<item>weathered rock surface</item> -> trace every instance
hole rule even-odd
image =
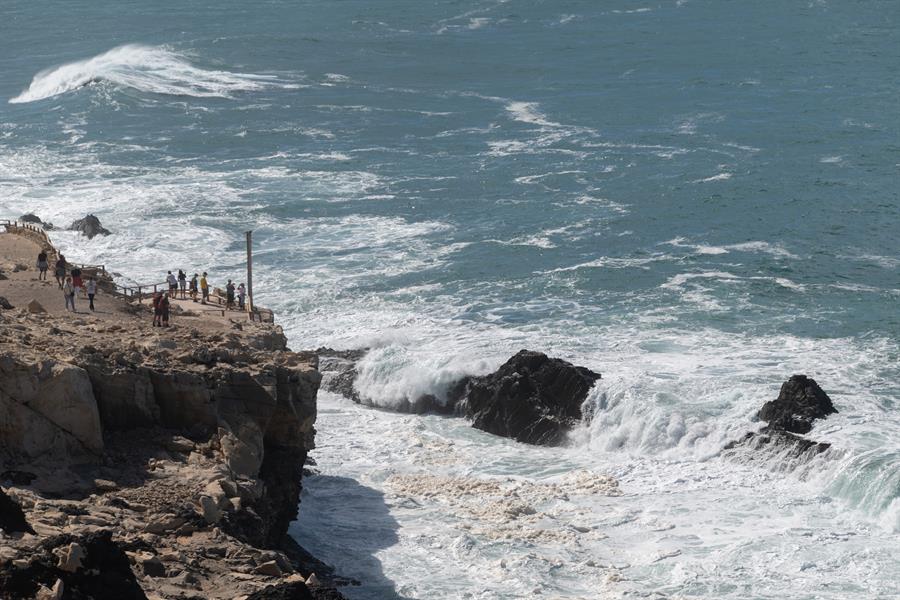
[[[126,552],[128,571],[150,597],[241,598],[292,576],[308,576],[318,564],[286,557],[282,551],[289,523],[297,517],[303,463],[314,444],[317,390],[321,379],[314,356],[290,352],[284,347],[283,334],[264,324],[246,323],[233,331],[202,332],[183,325],[167,331],[166,344],[145,345],[156,334],[143,319],[127,327],[24,311],[0,314],[0,471],[22,513],[13,530],[29,526],[36,534],[3,539],[0,574],[0,598],[56,597],[88,598],[93,580],[92,553],[83,536],[105,532]],[[340,598],[328,579],[320,590],[323,598]],[[70,536],[47,551],[40,545],[59,536]],[[97,597],[133,598],[124,587],[122,593]],[[218,357],[213,361],[196,361],[193,356]]]
[[[34,534],[34,531],[27,521],[20,505],[10,497],[0,487],[0,529],[7,534],[11,534],[25,532]]]
[[[360,404],[361,398],[353,385],[358,375],[356,363],[364,357],[367,351],[366,349],[352,350],[334,350],[330,348],[319,348],[316,352],[319,359],[319,367],[321,371],[329,375],[323,379],[323,389],[341,395]]]
[[[456,410],[472,420],[473,427],[531,444],[551,445],[560,443],[566,434],[582,417],[581,406],[600,375],[586,368],[575,366],[563,360],[550,358],[539,352],[522,350],[510,359],[495,372],[485,376],[469,378],[450,393],[460,399]]]
[[[65,461],[95,458],[102,452],[103,444],[100,417],[88,374],[79,367],[50,359],[37,362],[25,362],[9,354],[0,355],[0,455],[5,454],[22,462],[42,458]]]
[[[725,452],[741,447],[757,450],[766,450],[777,453],[787,459],[799,459],[811,457],[826,451],[832,446],[828,443],[811,441],[798,435],[810,432],[815,421],[838,412],[834,407],[832,401],[813,379],[803,375],[792,375],[782,386],[778,397],[773,401],[766,402],[758,413],[758,417],[768,424],[759,431],[747,433],[744,437],[725,446]]]
[[[90,239],[98,235],[109,235],[112,233],[102,226],[98,218],[92,214],[89,214],[85,217],[75,221],[67,228],[72,231],[76,231],[80,232]]]
[[[777,399],[764,404],[758,414],[759,418],[763,421],[768,422],[771,429],[800,434],[808,433],[812,428],[814,420],[823,418],[838,412],[834,407],[832,401],[814,380],[803,375],[793,375],[783,384]]]
[[[0,597],[7,599],[34,599],[61,584],[62,598],[114,598],[124,600],[145,600],[146,596],[131,569],[128,558],[119,544],[113,541],[110,531],[100,531],[79,536],[65,535],[54,536],[43,541],[28,558],[26,564],[20,566],[12,562],[0,566]]]
[[[36,314],[46,313],[46,309],[36,300],[32,299],[27,305],[27,310],[29,313]]]

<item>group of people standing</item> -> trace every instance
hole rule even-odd
[[[97,282],[92,275],[83,280],[81,269],[77,266],[69,267],[64,255],[60,253],[55,264],[55,276],[59,289],[63,291],[66,311],[76,312],[75,300],[78,294],[86,296],[89,302],[89,311],[95,312],[94,300],[97,292]],[[37,257],[38,279],[46,281],[49,268],[49,260],[47,250],[41,250]]]
[[[201,274],[194,273],[190,280],[183,270],[179,269],[176,276],[171,270],[167,272],[166,281],[168,288],[168,292],[155,292],[153,300],[153,326],[167,327],[169,323],[170,309],[170,299],[177,299],[180,292],[180,298],[185,299],[189,298],[196,302],[199,293],[201,303],[205,304],[209,301],[210,289],[206,271]],[[236,286],[229,278],[225,288],[226,296],[226,309],[234,309],[236,300],[238,310],[244,310],[246,305],[247,290],[244,282]]]

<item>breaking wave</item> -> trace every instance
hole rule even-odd
[[[183,56],[163,46],[123,45],[88,59],[69,63],[39,72],[25,91],[8,101],[13,104],[33,102],[63,94],[94,83],[108,82],[116,86],[157,94],[200,97],[229,97],[232,92],[257,90],[279,83],[278,77],[203,69],[193,65]]]

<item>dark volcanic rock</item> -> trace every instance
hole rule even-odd
[[[63,581],[64,598],[81,599],[98,598],[115,598],[119,600],[146,600],[146,596],[137,582],[123,549],[112,540],[110,531],[101,531],[79,537],[68,535],[55,536],[42,542],[41,553],[36,553],[26,567],[20,568],[8,563],[0,567],[0,590],[4,599],[17,599],[34,598],[42,585],[49,588],[59,579]],[[59,569],[57,556],[53,554],[54,549],[67,547],[73,543],[78,544],[84,552],[80,567],[73,572]]]
[[[731,450],[737,447],[741,446],[756,450],[770,449],[781,452],[786,452],[786,458],[798,458],[804,455],[812,456],[823,453],[830,448],[831,444],[812,441],[787,432],[765,428],[761,431],[747,433],[742,439],[731,442],[725,446],[725,450]]]
[[[362,402],[354,387],[354,383],[358,375],[356,363],[364,357],[368,350],[364,349],[352,350],[336,350],[329,348],[320,348],[315,351],[319,358],[319,371],[329,375],[323,379],[322,388],[328,391],[345,397],[357,403]]]
[[[14,308],[5,297],[0,296],[0,309],[10,310]]]
[[[23,222],[28,223],[43,224],[42,220],[37,216],[32,213],[28,213],[21,216],[19,220]]]
[[[40,218],[32,213],[22,215],[18,220],[25,223],[31,223],[41,225],[44,229],[49,231],[53,229],[52,223],[47,222],[43,222]]]
[[[74,221],[70,226],[69,230],[81,232],[90,239],[98,235],[109,235],[112,233],[103,227],[97,217],[89,213],[85,218]]]
[[[769,428],[793,433],[804,434],[811,430],[813,421],[838,412],[834,407],[831,400],[814,380],[803,375],[794,375],[783,384],[777,400],[766,402],[758,413],[760,419],[769,423]]]
[[[9,534],[24,532],[34,534],[34,531],[27,521],[23,511],[19,504],[9,496],[0,487],[0,529]]]
[[[768,450],[779,453],[783,458],[811,457],[822,453],[830,448],[831,444],[811,441],[795,434],[807,434],[812,428],[814,421],[838,412],[825,392],[818,386],[814,380],[803,375],[793,375],[783,384],[777,399],[765,403],[757,416],[768,424],[758,432],[749,432],[741,439],[728,443],[723,450],[728,451],[740,447],[748,448],[752,450]]]
[[[561,442],[566,432],[582,418],[581,406],[590,390],[600,375],[584,367],[578,367],[559,359],[552,359],[539,352],[522,350],[510,359],[495,372],[486,376],[469,378],[449,391],[448,403],[452,404],[459,400],[457,410],[472,420],[472,425],[479,429],[530,444],[553,445]]]

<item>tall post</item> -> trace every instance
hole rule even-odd
[[[247,308],[252,318],[253,310],[253,300],[252,267],[252,230],[246,232],[247,264]]]

